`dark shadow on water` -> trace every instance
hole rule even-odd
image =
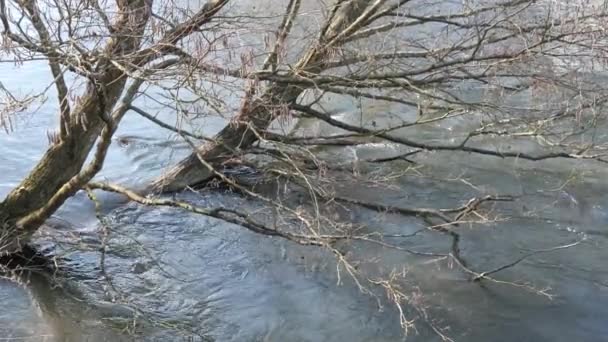
[[[0,277],[9,281],[5,286],[14,288],[13,303],[5,303],[5,314],[0,319],[7,326],[2,328],[2,334],[17,338],[22,341],[69,342],[133,341],[137,339],[132,336],[125,336],[102,325],[98,315],[75,288],[68,288],[69,282],[66,271],[56,268],[57,260],[53,257],[37,250],[31,246],[27,246],[19,253],[0,257]]]
[[[104,302],[97,294],[87,293],[88,287],[81,284],[91,282],[97,285],[90,288],[102,287],[101,280],[64,266],[69,260],[61,259],[27,245],[20,253],[0,257],[0,279],[4,279],[6,283],[0,283],[0,295],[8,296],[9,300],[0,314],[0,338],[14,338],[20,341],[35,342],[110,342],[184,340],[174,335],[170,335],[157,329],[144,317],[137,315],[136,310],[128,311],[129,307],[118,303]],[[191,341],[213,341],[206,337],[197,336],[187,340]]]
[[[16,271],[31,270],[53,272],[53,262],[50,258],[30,245],[23,246],[22,252],[0,256],[0,264],[9,270]]]

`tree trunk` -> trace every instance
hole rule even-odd
[[[274,83],[270,85],[263,95],[251,103],[245,100],[240,112],[235,119],[235,123],[228,125],[214,137],[214,142],[207,142],[153,183],[149,191],[160,192],[168,192],[175,191],[207,181],[213,176],[213,172],[199,162],[200,157],[212,165],[217,165],[231,156],[234,150],[245,149],[257,141],[257,137],[253,129],[262,132],[266,129],[281,111],[276,109],[282,108],[296,102],[305,89],[298,86]],[[339,47],[342,41],[331,41],[348,28],[372,6],[368,0],[349,0],[347,1],[338,1],[335,10],[328,19],[317,45],[310,48],[293,69],[295,73],[318,75],[327,68],[326,63],[329,54],[334,50]]]
[[[89,82],[86,90],[67,120],[60,124],[68,126],[66,134],[53,142],[40,161],[18,187],[12,190],[0,205],[1,252],[7,253],[19,250],[22,242],[26,242],[39,226],[30,226],[25,229],[15,225],[19,220],[42,207],[57,193],[60,188],[80,172],[92,148],[105,125],[104,118],[108,118],[124,90],[128,77],[120,67],[115,66],[110,59],[119,63],[127,62],[124,57],[138,49],[140,45],[145,26],[151,13],[146,0],[118,0],[120,11],[114,26],[117,30],[102,53],[105,57],[100,57],[94,72],[101,75],[96,79]]]

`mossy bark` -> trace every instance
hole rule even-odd
[[[124,90],[128,78],[124,69],[115,65],[116,61],[125,61],[128,55],[139,49],[145,26],[150,15],[150,9],[146,0],[123,0],[118,3],[120,11],[114,24],[116,30],[106,46],[96,64],[94,74],[100,75],[89,81],[85,91],[68,117],[60,124],[67,128],[65,133],[52,143],[38,163],[16,188],[9,193],[0,205],[0,243],[0,253],[9,253],[19,249],[22,244],[27,241],[39,226],[30,226],[26,229],[19,227],[18,222],[45,205],[64,185],[79,174],[92,148],[106,125],[106,121]]]

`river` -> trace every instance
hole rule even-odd
[[[37,247],[59,258],[60,272],[52,277],[36,274],[24,277],[0,279],[0,340],[65,342],[70,341],[397,341],[404,340],[394,306],[363,293],[343,274],[338,284],[335,258],[327,251],[258,235],[234,225],[172,209],[139,207],[109,195],[100,196],[108,208],[106,217],[112,226],[105,266],[112,286],[99,270],[100,229],[92,203],[81,193],[68,201],[36,238]],[[383,269],[407,269],[407,292],[428,312],[428,322],[417,321],[417,331],[409,333],[408,341],[440,341],[430,326],[435,326],[457,341],[608,341],[608,237],[608,173],[601,163],[558,160],[537,163],[451,153],[428,153],[416,159],[426,165],[422,172],[401,174],[404,165],[399,162],[371,170],[382,176],[392,175],[399,190],[376,188],[373,179],[358,180],[345,176],[336,185],[342,192],[360,198],[407,207],[453,207],[479,194],[508,194],[520,196],[516,203],[497,204],[495,214],[508,219],[489,225],[460,228],[462,253],[475,270],[490,270],[513,261],[528,252],[583,241],[575,247],[535,255],[498,274],[497,279],[510,282],[525,282],[554,295],[552,299],[525,289],[502,284],[471,282],[463,271],[439,261],[364,244],[355,244],[349,248],[356,251],[370,273]],[[188,147],[172,135],[130,112],[122,124],[99,179],[108,179],[129,186],[139,186],[161,173],[164,168],[188,153]],[[48,145],[46,131],[56,123],[57,110],[49,100],[37,109],[17,117],[14,131],[0,133],[0,198],[28,173]],[[374,120],[375,124],[389,124],[404,108],[370,101],[353,104],[339,97],[328,101],[345,121],[360,122]],[[45,64],[32,62],[20,67],[0,63],[0,80],[9,89],[22,92],[40,89],[51,81]],[[419,220],[392,214],[381,215],[361,208],[351,211],[351,220],[373,226],[384,232],[406,234],[419,230]],[[184,193],[175,196],[203,205],[219,204],[255,210],[259,204],[223,190],[200,194]],[[426,252],[445,251],[451,239],[438,233],[426,232],[394,243]],[[457,119],[440,126],[400,132],[422,138],[464,132],[467,123]],[[360,158],[395,153],[397,147],[369,144],[350,151]],[[209,135],[223,126],[224,119],[206,118],[196,122]],[[330,128],[313,124],[304,128],[327,132]],[[172,123],[172,113],[161,112],[159,118]],[[344,155],[343,151],[327,150],[329,156]],[[141,102],[141,107],[152,108],[151,103]]]

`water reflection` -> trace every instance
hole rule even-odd
[[[96,305],[87,302],[85,297],[69,284],[75,279],[65,278],[63,271],[56,269],[50,264],[51,260],[45,257],[33,255],[31,249],[26,249],[27,259],[19,258],[15,261],[8,261],[6,257],[2,260],[3,264],[10,264],[11,270],[3,272],[0,282],[0,300],[3,304],[3,309],[0,313],[0,336],[5,340],[40,342],[121,341],[132,340],[116,329],[110,329],[102,323],[102,316]]]
[[[3,309],[0,315],[0,335],[4,339],[10,339],[28,341],[55,341],[55,331],[43,318],[37,304],[32,301],[27,287],[18,283],[18,279],[1,279],[0,284],[2,290],[0,293],[0,300],[3,305]]]

